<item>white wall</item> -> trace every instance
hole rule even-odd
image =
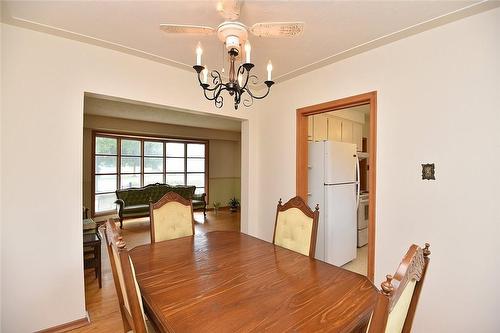
[[[203,112],[212,112],[244,119],[242,178],[242,191],[249,191],[256,180],[255,170],[249,171],[247,166],[256,164],[255,113],[244,109],[234,112],[228,99],[227,109],[219,110],[203,98],[194,74],[130,55],[8,25],[2,24],[2,64],[3,70],[1,139],[2,159],[1,170],[2,188],[1,215],[3,232],[1,241],[2,253],[2,332],[30,332],[76,320],[85,317],[83,269],[81,247],[82,155],[83,101],[84,91]],[[249,206],[242,207],[242,230],[252,233],[255,229],[249,221],[250,213],[257,210],[254,192],[242,193]]]
[[[295,195],[295,120],[297,108],[376,90],[378,94],[376,281],[378,286],[386,273],[394,273],[398,263],[410,243],[430,242],[432,251],[430,268],[417,311],[414,332],[500,332],[500,289],[497,285],[500,280],[500,265],[498,246],[500,219],[498,214],[500,179],[497,174],[500,156],[500,9],[495,9],[390,44],[328,66],[277,85],[262,109],[259,122],[260,154],[259,236],[271,240],[276,202],[279,197],[288,198]],[[436,163],[436,181],[421,181],[421,163]]]
[[[235,196],[239,201],[241,198],[240,190],[241,160],[241,144],[239,141],[219,140],[210,140],[209,147],[209,172],[208,207],[212,208],[214,202],[220,202],[222,208],[228,205],[228,201]]]
[[[3,32],[3,27],[0,23],[0,212],[2,211],[2,155],[3,157],[2,148],[2,120],[3,98],[3,61]],[[2,320],[2,302],[3,292],[2,294],[3,287],[2,270],[3,265],[2,236],[3,223],[2,214],[0,213],[0,331],[2,330],[1,326]],[[2,7],[0,4],[0,15],[2,15]]]

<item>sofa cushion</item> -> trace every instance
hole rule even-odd
[[[166,184],[161,184],[157,183],[148,185],[142,188],[133,188],[117,190],[116,193],[117,199],[123,200],[123,207],[120,206],[120,210],[119,213],[120,217],[140,217],[149,215],[149,206],[150,202],[154,203],[160,200],[166,193],[171,191],[177,193],[189,201],[193,198],[196,187],[194,186],[185,186],[181,185],[177,186],[173,186]]]
[[[170,186],[166,184],[156,184],[147,186],[151,188],[150,189],[151,202],[153,202],[154,203],[158,201],[168,192],[171,187],[172,186]]]
[[[123,210],[123,216],[135,216],[147,214],[149,213],[149,205],[141,204],[143,205],[139,205],[125,206]]]
[[[131,188],[129,189],[117,190],[116,193],[117,198],[122,200],[125,202],[125,206],[131,206],[145,204],[149,204],[149,202],[151,195],[149,188]]]
[[[193,198],[196,187],[194,186],[185,186],[180,185],[176,186],[168,186],[170,187],[168,191],[166,192],[170,191],[175,192],[180,195],[184,198],[190,200]]]

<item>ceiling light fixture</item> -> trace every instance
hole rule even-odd
[[[224,37],[226,47],[229,57],[229,75],[228,80],[225,84],[219,71],[215,70],[210,70],[210,78],[211,84],[208,83],[209,69],[205,66],[201,65],[203,51],[199,42],[196,51],[196,63],[193,67],[197,73],[199,84],[203,88],[204,96],[209,100],[214,101],[215,106],[220,109],[223,105],[224,99],[221,93],[226,90],[230,96],[234,96],[234,108],[237,109],[241,101],[246,108],[252,105],[254,99],[263,99],[269,94],[271,86],[275,83],[272,80],[272,64],[269,60],[267,67],[267,79],[264,83],[268,90],[262,95],[257,95],[250,89],[250,85],[256,86],[259,82],[258,76],[250,73],[254,66],[251,62],[251,47],[250,43],[247,39],[244,44],[245,55],[243,63],[243,56],[240,57],[242,62],[236,71],[236,64],[242,48],[241,41],[241,36],[246,34],[246,29],[239,26],[237,22],[226,22],[226,29],[219,29],[219,33]]]
[[[222,92],[227,91],[229,95],[234,97],[234,106],[237,110],[241,101],[247,107],[252,105],[254,99],[263,99],[268,95],[273,84],[272,77],[273,64],[269,61],[267,65],[267,79],[264,83],[268,90],[262,95],[257,95],[250,89],[250,85],[255,88],[259,83],[258,77],[250,72],[255,66],[250,60],[251,46],[248,40],[248,33],[265,38],[288,37],[288,38],[300,36],[304,29],[304,22],[266,22],[256,23],[248,27],[237,20],[240,15],[242,0],[218,0],[216,9],[225,20],[216,28],[206,26],[173,24],[161,24],[159,29],[169,34],[202,35],[208,36],[216,34],[220,41],[224,43],[229,56],[229,73],[228,80],[225,84],[220,72],[216,70],[209,71],[207,67],[201,64],[203,51],[199,43],[196,49],[196,63],[193,67],[197,73],[199,83],[206,98],[214,101],[216,107],[221,108],[224,102]],[[237,61],[242,62],[236,71],[236,65]],[[245,58],[241,57],[244,48]],[[220,71],[224,74],[224,68]],[[209,83],[209,74],[211,83]]]

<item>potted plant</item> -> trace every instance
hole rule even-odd
[[[222,202],[217,201],[213,203],[214,210],[216,215],[218,214],[218,211],[220,207],[221,203]]]
[[[237,198],[236,197],[232,197],[234,198],[230,199],[228,203],[230,208],[230,211],[233,212],[237,211],[237,210],[240,205],[240,204]]]

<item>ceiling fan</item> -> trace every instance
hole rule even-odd
[[[270,22],[256,23],[249,27],[242,23],[237,21],[240,15],[241,6],[244,1],[234,0],[220,0],[217,4],[217,11],[226,20],[215,28],[206,26],[169,24],[160,24],[160,29],[167,33],[185,34],[194,35],[212,35],[216,34],[221,41],[226,44],[227,49],[235,48],[241,51],[241,46],[245,43],[248,38],[248,32],[258,37],[295,37],[301,35],[304,29],[304,22]]]
[[[303,34],[304,22],[270,22],[256,23],[249,27],[239,21],[241,6],[243,1],[235,0],[218,0],[217,5],[217,11],[226,20],[215,28],[206,26],[169,24],[160,24],[160,29],[167,33],[194,35],[217,35],[220,41],[224,43],[229,55],[229,80],[224,84],[220,74],[216,69],[210,72],[213,85],[208,84],[208,69],[201,64],[201,56],[203,52],[200,43],[196,50],[197,60],[194,68],[198,75],[198,80],[206,98],[214,101],[216,107],[221,108],[223,104],[223,98],[220,94],[225,90],[234,98],[234,106],[237,110],[243,94],[247,94],[242,103],[247,107],[253,104],[253,99],[263,99],[268,95],[271,87],[274,83],[271,79],[272,64],[270,60],[267,66],[268,77],[264,83],[267,87],[267,91],[264,95],[258,96],[251,91],[248,84],[257,85],[258,79],[256,75],[250,74],[251,69],[255,66],[250,61],[251,46],[248,40],[249,33],[258,37],[295,37]],[[236,71],[235,62],[244,44],[245,59]]]

